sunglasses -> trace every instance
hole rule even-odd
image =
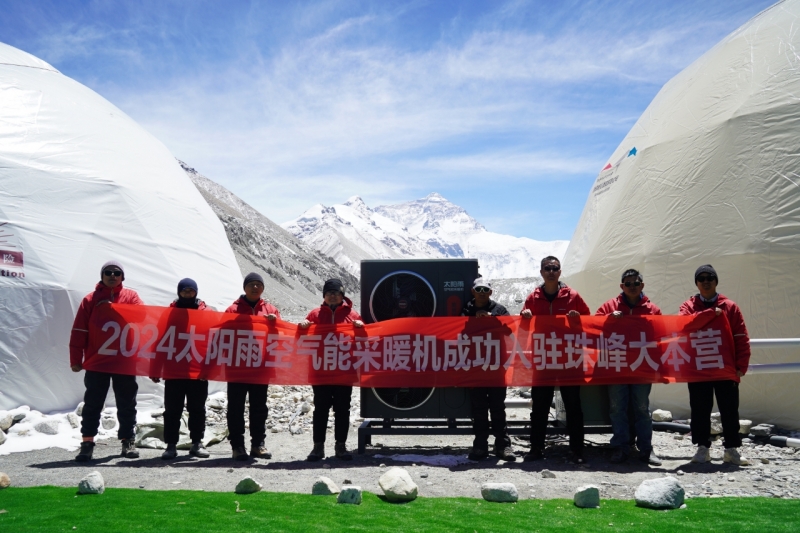
[[[105,270],[104,269],[103,274],[109,277],[118,277],[122,276],[123,272],[119,270]]]
[[[560,266],[545,266],[547,267],[543,267],[542,270],[548,272],[556,272],[560,271]]]
[[[700,276],[696,278],[696,282],[704,283],[714,281],[718,278],[711,276]]]
[[[636,281],[630,282],[624,282],[624,286],[627,287],[632,287],[630,286],[637,287],[639,286],[643,283],[640,281]]]
[[[473,289],[476,293],[488,293],[492,291],[493,290],[487,287],[477,287]]]

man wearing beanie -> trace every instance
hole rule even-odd
[[[208,381],[200,379],[165,379],[164,390],[164,440],[167,446],[161,457],[166,460],[176,458],[181,419],[185,402],[188,413],[188,427],[192,444],[188,455],[200,458],[206,458],[210,455],[203,445],[203,439],[205,427],[205,405],[208,395]],[[173,309],[183,309],[204,310],[208,308],[204,302],[197,297],[198,291],[197,283],[189,278],[184,278],[178,282],[177,293],[178,297],[169,306]],[[161,380],[154,376],[153,381],[157,383]]]
[[[741,310],[736,303],[717,292],[718,276],[713,266],[707,264],[699,267],[695,272],[694,280],[699,292],[682,304],[679,311],[679,315],[694,315],[713,308],[717,315],[725,314],[732,330],[734,342],[734,358],[738,379],[688,383],[690,401],[692,442],[699,446],[691,462],[702,463],[710,462],[710,418],[715,395],[721,418],[725,450],[722,461],[737,465],[750,465],[748,460],[740,456],[738,449],[741,445],[741,437],[739,433],[739,380],[747,372],[750,356],[750,340]]]
[[[346,442],[350,421],[350,405],[353,386],[329,385],[313,385],[314,396],[313,433],[314,448],[307,458],[308,461],[318,461],[325,457],[324,449],[329,411],[333,407],[335,418],[334,432],[335,444],[335,457],[344,460],[353,459],[346,449]],[[354,327],[361,329],[364,325],[361,317],[352,307],[352,301],[344,296],[344,286],[339,279],[330,279],[325,282],[323,289],[323,302],[320,307],[313,309],[299,325],[300,329],[306,329],[312,324],[329,324],[352,323]]]
[[[122,442],[121,457],[138,458],[139,454],[135,447],[136,399],[138,388],[135,376],[98,372],[87,370],[84,377],[85,391],[81,427],[82,441],[79,453],[74,460],[81,462],[89,461],[92,457],[94,446],[94,439],[98,431],[101,415],[109,388],[112,383],[116,401],[119,424],[118,437]],[[81,371],[89,338],[89,325],[93,312],[99,306],[111,303],[143,305],[136,291],[123,287],[124,270],[120,261],[113,260],[105,263],[100,270],[101,281],[97,283],[94,291],[83,298],[74,321],[69,344],[71,371],[76,372]]]
[[[265,446],[266,422],[268,415],[267,399],[268,384],[236,383],[228,382],[227,386],[228,402],[227,420],[233,460],[245,461],[251,457],[268,459],[272,456]],[[244,293],[224,312],[258,316],[265,316],[267,320],[272,321],[280,318],[280,311],[261,298],[264,290],[264,280],[258,273],[250,273],[245,278],[243,283]],[[245,424],[244,413],[246,400],[249,395],[249,409],[251,445],[249,456],[244,445]]]
[[[613,434],[610,445],[614,451],[610,460],[613,463],[621,463],[627,460],[630,453],[630,430],[632,421],[639,450],[639,460],[654,466],[660,466],[662,462],[652,448],[652,422],[649,407],[649,395],[653,385],[648,384],[621,384],[608,386],[608,392],[610,408],[609,413],[612,425]],[[661,310],[643,292],[644,284],[642,275],[636,269],[628,269],[622,273],[620,286],[622,293],[606,302],[596,311],[595,316],[609,316],[615,318],[626,316],[661,315]],[[629,412],[633,412],[633,420],[629,420]]]

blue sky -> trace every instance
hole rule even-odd
[[[117,105],[164,143],[174,155],[226,187],[278,223],[294,218],[315,203],[336,204],[358,194],[371,206],[413,200],[434,191],[460,205],[492,231],[543,240],[570,239],[594,178],[663,84],[772,1],[522,1],[306,1],[290,2],[184,1],[0,1],[0,40],[36,55]]]

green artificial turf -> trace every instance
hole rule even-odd
[[[336,504],[336,497],[264,492],[248,495],[192,491],[148,491],[132,489],[107,489],[103,495],[77,495],[75,489],[51,487],[11,488],[0,491],[0,533],[45,531],[112,532],[147,531],[172,532],[277,531],[320,532],[350,530],[375,532],[388,531],[465,531],[469,532],[536,531],[584,532],[595,531],[676,532],[708,531],[737,532],[797,532],[800,528],[800,501],[762,498],[721,498],[688,500],[686,509],[659,511],[637,508],[632,501],[603,500],[600,509],[578,509],[568,500],[524,500],[514,504],[498,504],[470,498],[421,498],[406,504],[391,504],[373,494],[364,493],[362,505]]]

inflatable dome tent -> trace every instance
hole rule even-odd
[[[637,268],[643,273],[646,293],[667,314],[677,314],[681,302],[697,292],[692,279],[697,266],[712,263],[719,275],[718,291],[736,301],[742,308],[751,338],[800,338],[800,74],[800,0],[788,0],[765,10],[727,37],[666,84],[621,143],[595,181],[564,260],[565,280],[582,294],[593,308],[619,293],[620,274],[627,268]],[[744,418],[800,429],[800,412],[794,399],[800,373],[746,375],[741,384],[740,414]],[[655,386],[651,398],[652,408],[667,408],[680,417],[688,416],[688,392],[685,384]],[[788,349],[754,349],[751,363],[800,362],[800,346]]]
[[[165,146],[105,99],[38,59],[11,46],[0,44],[0,410],[26,405],[44,412],[74,408],[83,397],[82,373],[70,372],[68,344],[73,319],[81,299],[99,282],[101,265],[110,258],[121,260],[126,272],[126,286],[137,290],[146,304],[167,306],[175,296],[177,281],[186,276],[198,281],[201,298],[221,309],[241,293],[241,275],[221,223]],[[142,379],[140,393],[155,392],[159,389]]]

